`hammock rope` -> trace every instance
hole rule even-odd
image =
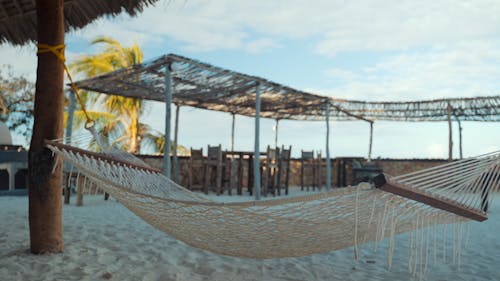
[[[413,231],[435,225],[470,221],[468,218],[375,188],[360,186],[341,188],[314,194],[257,201],[223,203],[214,201],[206,195],[190,191],[167,178],[160,172],[140,161],[133,161],[134,156],[121,152],[102,153],[98,154],[63,144],[59,141],[46,141],[46,146],[78,169],[85,177],[108,193],[137,215],[155,227],[191,246],[224,255],[253,258],[277,258],[302,256],[355,246],[355,256],[363,243],[371,241],[379,242],[390,236],[390,253],[388,264],[392,265],[393,238],[396,234]],[[444,198],[459,206],[481,212],[481,207],[493,196],[485,196],[499,189],[500,175],[500,151],[487,154],[392,178],[391,181],[403,184],[418,192]],[[423,231],[413,234],[409,266],[413,272],[417,272],[417,261],[426,268],[428,247]]]
[[[38,49],[37,55],[47,53],[52,54],[59,59],[59,61],[63,64],[64,70],[70,82],[70,85],[77,98],[79,102],[86,119],[85,128],[89,128],[94,126],[95,122],[89,115],[86,109],[85,104],[79,93],[79,88],[75,84],[70,73],[69,69],[66,64],[65,51],[65,44],[55,45],[51,45],[40,43],[36,45]]]

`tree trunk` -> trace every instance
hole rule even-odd
[[[130,114],[131,123],[130,130],[130,146],[128,151],[129,153],[138,154],[140,151],[139,127],[140,126],[139,121],[138,115],[136,110],[133,110]]]
[[[33,133],[29,153],[29,217],[31,252],[35,254],[53,253],[62,252],[64,248],[62,229],[62,161],[58,161],[43,144],[44,139],[62,138],[63,128],[63,65],[53,53],[43,53],[38,55],[37,79],[36,84]],[[58,45],[64,43],[64,23],[63,0],[37,0],[38,44]]]

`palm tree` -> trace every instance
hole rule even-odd
[[[86,94],[87,104],[100,104],[110,113],[115,114],[116,118],[113,119],[105,118],[101,129],[103,133],[116,135],[118,131],[120,134],[115,142],[131,153],[139,153],[141,141],[147,134],[140,128],[144,125],[139,122],[139,118],[143,111],[143,104],[141,99],[133,98],[128,98],[112,95],[107,95],[99,96]],[[79,73],[83,73],[85,76],[90,77],[141,63],[143,59],[143,54],[138,44],[136,43],[129,47],[124,47],[117,41],[108,37],[99,37],[91,42],[92,45],[99,44],[103,44],[106,46],[103,52],[97,54],[84,56],[74,61],[70,66],[71,70]]]
[[[159,151],[160,152],[164,151],[165,142],[165,138],[163,134],[154,131],[146,125],[145,126],[147,127],[143,127],[140,129],[144,130],[143,137],[144,144],[149,145],[149,146],[154,148],[155,151]],[[185,146],[178,144],[177,145],[177,155],[180,156],[189,156],[190,154],[190,150],[185,147]],[[176,145],[174,141],[170,141],[170,151],[174,151],[174,146]]]

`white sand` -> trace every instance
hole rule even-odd
[[[418,276],[408,273],[407,269],[409,246],[408,234],[397,237],[393,265],[390,271],[387,266],[387,243],[380,244],[377,252],[373,252],[373,244],[364,245],[359,262],[354,261],[352,248],[300,258],[268,260],[255,260],[226,257],[193,248],[182,243],[155,229],[137,217],[116,201],[104,202],[102,196],[85,196],[85,207],[64,206],[64,230],[65,252],[61,254],[38,256],[29,254],[29,241],[26,197],[0,197],[0,212],[2,219],[0,227],[0,280],[106,280],[103,276],[107,273],[111,280],[419,280]],[[429,270],[424,280],[500,280],[500,240],[497,235],[500,230],[500,196],[497,195],[496,202],[491,209],[490,219],[483,223],[472,223],[467,247],[462,250],[460,267],[451,263],[451,240],[448,246],[447,261],[443,263],[442,250],[438,248],[438,259],[437,266],[433,267],[432,256],[429,256]]]

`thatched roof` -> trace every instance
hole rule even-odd
[[[36,0],[0,0],[0,43],[10,42],[16,45],[21,45],[31,41],[36,41],[37,35]],[[155,2],[158,0],[64,0],[65,25],[66,31],[83,27],[99,17],[105,15],[116,15],[125,10],[129,15],[134,15],[139,12],[147,5]]]
[[[173,103],[183,106],[188,106],[249,116],[255,116],[256,86],[260,84],[261,94],[261,116],[276,119],[324,119],[324,108],[329,98],[298,90],[258,77],[232,71],[170,53],[153,61],[75,83],[79,88],[97,92],[160,101],[165,101],[165,70],[170,65],[172,71]],[[339,109],[331,108],[332,115],[346,119],[357,118]]]
[[[374,120],[405,121],[446,121],[448,118],[448,104],[451,108],[451,112],[452,120],[493,122],[500,122],[500,96],[485,96],[479,97],[453,98],[415,101],[393,102],[372,102],[338,99],[331,99],[332,103],[337,104],[348,110],[352,113]]]
[[[481,121],[500,121],[500,96],[492,97],[465,98],[407,102],[367,102],[336,99],[302,91],[261,78],[225,69],[174,54],[170,54],[147,63],[116,71],[111,73],[77,82],[78,87],[96,92],[161,101],[165,101],[165,73],[169,64],[172,71],[173,104],[183,105],[249,116],[255,116],[256,85],[261,85],[261,117],[277,119],[316,120],[324,120],[326,104],[330,104],[330,118],[334,120],[354,120],[359,119],[370,120],[413,121],[439,121],[448,119],[448,102],[452,108],[455,119]]]

